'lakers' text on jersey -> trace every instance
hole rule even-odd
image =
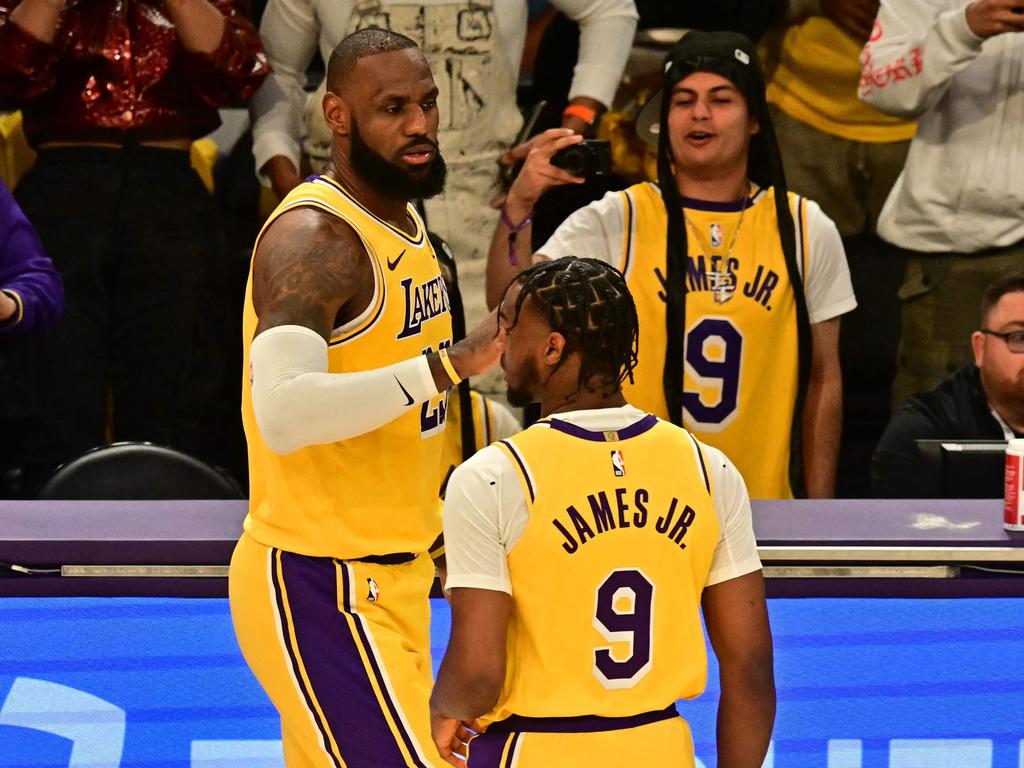
[[[792,498],[789,480],[790,440],[797,388],[798,365],[796,305],[781,246],[775,214],[774,190],[768,189],[738,203],[687,206],[686,322],[685,335],[683,412],[684,426],[734,459],[754,498]],[[668,417],[662,382],[666,347],[665,300],[667,220],[661,194],[653,184],[639,184],[621,192],[627,217],[619,266],[636,301],[640,328],[639,364],[634,373],[635,384],[623,388],[629,402],[664,418]],[[792,194],[789,199],[797,229],[797,262],[806,275],[806,201]]]
[[[245,524],[247,532],[261,544],[300,554],[348,559],[377,554],[426,551],[441,531],[437,495],[441,481],[443,441],[447,409],[447,394],[438,395],[386,425],[364,435],[331,444],[309,446],[283,456],[273,452],[263,443],[253,412],[248,373],[243,383],[243,420],[249,447],[251,486],[250,513]],[[410,236],[373,215],[332,179],[320,177],[296,187],[272,214],[263,231],[282,213],[300,207],[311,207],[345,221],[360,237],[372,266],[375,283],[373,299],[362,315],[333,331],[328,346],[328,370],[338,374],[379,368],[451,345],[450,302],[422,221],[412,206],[407,209],[417,228]],[[249,370],[249,348],[258,322],[252,304],[252,275],[246,289],[243,326],[245,372]]]
[[[529,512],[525,529],[507,556],[514,610],[508,636],[508,667],[504,688],[487,721],[513,716],[546,718],[585,715],[621,717],[667,708],[680,697],[695,697],[705,688],[706,660],[698,606],[720,535],[720,524],[714,509],[712,484],[699,445],[686,431],[648,415],[623,430],[597,433],[552,417],[498,444],[517,471]]]

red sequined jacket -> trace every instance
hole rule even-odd
[[[219,48],[211,54],[190,53],[182,46],[162,0],[68,0],[52,45],[37,40],[8,17],[20,0],[0,0],[0,109],[22,109],[26,134],[33,145],[48,141],[140,141],[203,136],[221,124],[216,108],[240,104],[252,94],[271,70],[256,32],[247,15],[247,0],[211,0],[225,18],[225,31]]]

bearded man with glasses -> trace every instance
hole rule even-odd
[[[871,472],[872,494],[880,498],[903,497],[916,485],[911,481],[915,468],[915,439],[964,440],[1001,440],[1024,436],[1024,272],[1002,277],[986,289],[981,303],[980,326],[971,336],[974,364],[963,367],[932,390],[914,396],[894,415],[874,453]]]

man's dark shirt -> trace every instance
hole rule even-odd
[[[1006,436],[990,410],[982,385],[978,368],[968,364],[930,391],[915,395],[892,417],[872,457],[871,472],[871,493],[874,498],[910,498],[934,495],[935,490],[922,487],[922,478],[917,468],[915,439],[967,440],[1003,440]]]

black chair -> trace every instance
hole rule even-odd
[[[62,465],[45,482],[38,495],[40,500],[105,500],[242,499],[244,495],[235,480],[228,474],[176,450],[146,442],[121,442],[92,449]]]

